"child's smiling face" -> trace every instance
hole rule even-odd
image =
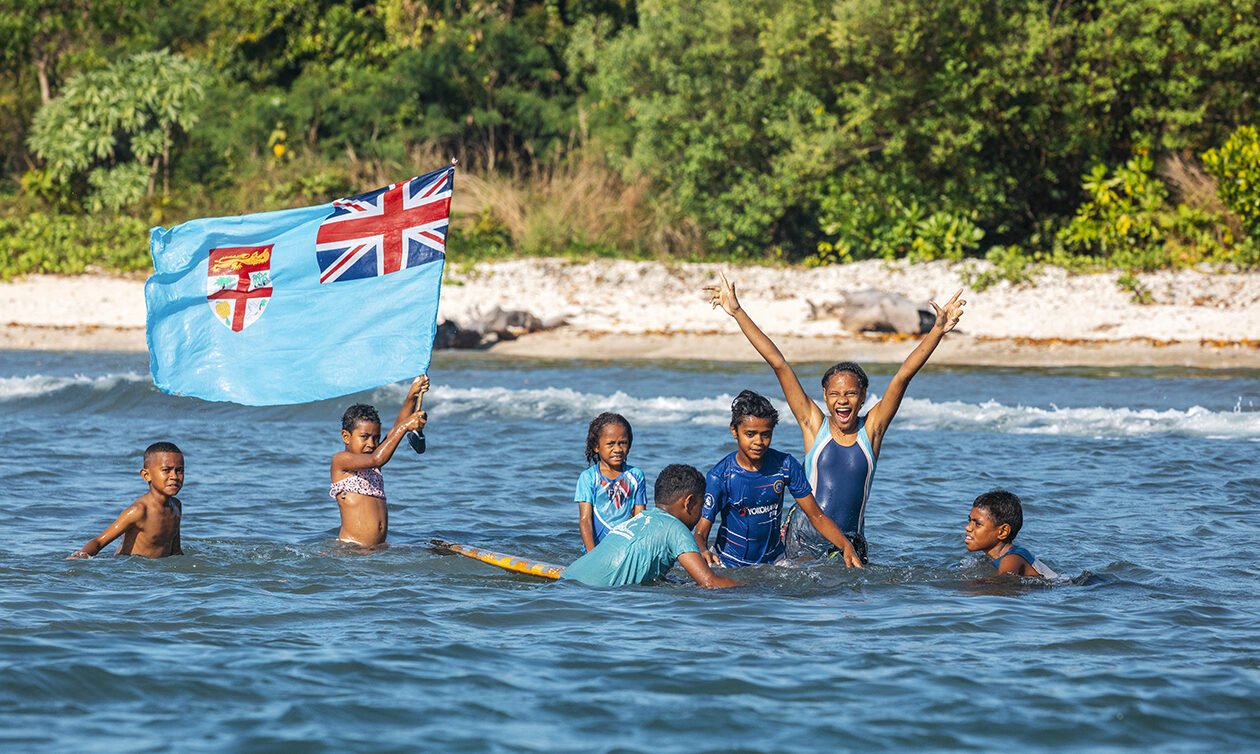
[[[824,392],[824,401],[827,406],[830,418],[841,431],[848,433],[857,431],[858,415],[865,400],[865,392],[861,387],[857,376],[850,371],[839,371],[831,379]]]
[[[1004,534],[1009,533],[1009,526],[1005,524],[1000,526],[996,524],[988,509],[980,507],[972,507],[965,530],[964,542],[966,547],[969,551],[989,551],[1002,542]]]
[[[380,423],[365,421],[360,421],[355,424],[353,431],[342,430],[343,439],[347,451],[354,453],[370,454],[374,452],[380,441]]]

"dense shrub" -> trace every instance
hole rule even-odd
[[[85,187],[86,208],[93,212],[133,207],[153,192],[159,180],[165,191],[179,138],[196,123],[196,105],[204,95],[204,77],[201,63],[164,52],[139,53],[104,69],[72,77],[61,96],[44,105],[35,116],[28,142],[34,153],[43,161],[46,174],[58,184]]]
[[[1240,219],[1243,226],[1254,241],[1260,242],[1260,135],[1255,127],[1245,126],[1240,128],[1218,149],[1210,150],[1202,155],[1206,169],[1219,183],[1219,195],[1223,203]]]
[[[1168,188],[1153,172],[1154,162],[1144,150],[1113,171],[1100,164],[1094,166],[1083,182],[1083,188],[1089,198],[1057,236],[1068,252],[1099,258],[1112,266],[1138,270],[1191,265],[1205,261],[1227,261],[1235,248],[1236,241],[1221,213],[1184,204],[1170,205]]]
[[[134,272],[141,272],[152,269],[148,243],[148,224],[140,219],[124,216],[94,216],[33,212],[24,214],[0,217],[0,279],[9,280],[16,276],[35,273],[76,274],[94,269]]]

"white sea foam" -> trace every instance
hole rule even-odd
[[[1012,406],[990,401],[977,404],[954,401],[938,402],[907,398],[897,416],[900,429],[967,431],[994,431],[1015,434],[1033,434],[1124,437],[1162,434],[1226,438],[1260,438],[1260,411],[1225,410],[1215,411],[1199,406],[1182,409],[1139,409],[1124,407],[1060,407]]]
[[[729,422],[731,395],[694,399],[666,396],[637,399],[619,390],[611,394],[587,393],[568,388],[515,389],[501,388],[443,388],[432,390],[432,406],[440,406],[442,414],[488,414],[503,418],[535,418],[553,421],[573,421],[588,420],[600,412],[609,411],[621,413],[636,424],[653,425],[671,425],[684,424],[721,425]]]
[[[1006,405],[993,401],[973,403],[906,398],[899,411],[897,425],[899,430],[980,432],[1082,436],[1116,436],[1175,435],[1223,438],[1260,439],[1260,411],[1227,410],[1215,411],[1199,406],[1182,409],[1139,409],[1124,407],[1074,407]],[[720,426],[729,422],[730,394],[701,398],[661,396],[640,399],[619,391],[609,394],[589,393],[567,388],[522,389],[437,387],[433,390],[430,404],[445,415],[485,415],[515,419],[534,418],[549,421],[581,421],[603,411],[621,412],[637,426],[690,424]],[[776,407],[790,422],[790,413],[784,403],[776,401]]]
[[[67,388],[85,388],[96,391],[107,392],[124,385],[141,384],[153,384],[148,374],[122,373],[90,377],[81,375],[67,376],[34,375],[19,377],[0,377],[0,401],[8,401],[43,397]]]
[[[1103,437],[1165,435],[1260,440],[1260,411],[1240,404],[1226,410],[1212,410],[1197,405],[1187,408],[1072,407],[1008,405],[993,401],[975,403],[909,398],[905,398],[897,417],[898,430],[976,432]],[[513,420],[534,419],[552,422],[584,422],[602,411],[616,411],[628,417],[634,425],[656,426],[687,424],[724,427],[729,421],[731,393],[697,398],[673,396],[636,397],[619,390],[609,394],[565,388],[512,389],[503,387],[463,388],[436,386],[430,393],[425,407],[440,411],[444,417],[481,417]],[[101,394],[152,384],[148,374],[121,373],[93,377],[36,375],[20,377],[0,377],[0,402],[37,399],[64,390],[86,390]],[[379,387],[371,398],[379,403],[391,403],[403,397],[406,384]],[[790,412],[783,401],[774,401],[785,421],[790,421]],[[872,394],[868,407],[879,397]]]

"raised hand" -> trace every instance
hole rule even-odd
[[[719,273],[721,285],[705,286],[701,289],[709,296],[709,302],[713,308],[721,306],[726,313],[733,316],[741,309],[737,298],[734,285],[728,281],[723,272]]]
[[[409,431],[421,431],[427,422],[427,412],[418,410],[406,418],[402,425],[403,429]]]
[[[935,311],[936,319],[933,329],[939,329],[942,334],[947,333],[955,327],[961,317],[966,301],[959,299],[964,289],[960,288],[946,304],[943,309],[933,301],[929,302]]]

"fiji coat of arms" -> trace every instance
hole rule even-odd
[[[270,266],[273,245],[254,247],[218,248],[210,251],[208,263],[207,300],[217,319],[232,330],[239,332],[253,323],[262,315],[272,294]]]

